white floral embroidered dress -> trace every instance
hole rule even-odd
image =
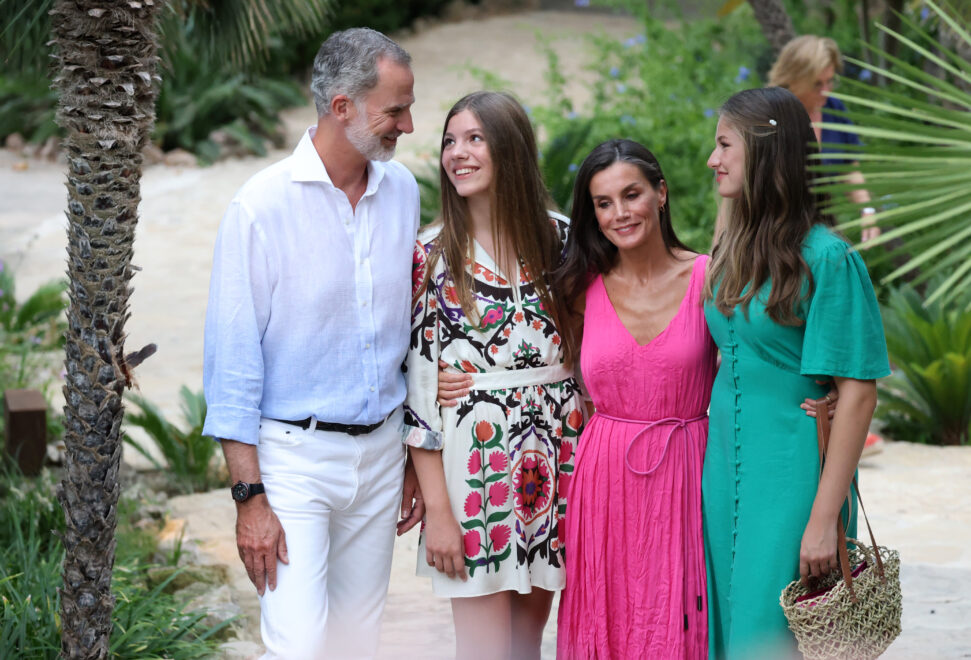
[[[469,581],[451,579],[426,564],[423,532],[418,553],[418,574],[432,577],[435,594],[446,597],[477,596],[508,590],[527,593],[534,587],[550,590],[562,589],[565,581],[560,536],[575,444],[583,425],[582,399],[572,372],[563,366],[560,336],[525,274],[519,273],[515,287],[503,276],[487,253],[476,243],[474,264],[465,264],[473,271],[475,298],[481,321],[475,325],[463,314],[442,258],[436,259],[427,289],[414,301],[411,342],[407,363],[408,395],[405,404],[405,442],[411,446],[441,450],[451,507],[462,529]],[[439,408],[436,401],[439,358],[456,370],[474,374],[473,390],[454,407]],[[429,255],[440,228],[431,226],[420,234],[412,267],[416,293],[424,280]],[[568,218],[550,213],[561,239],[565,239]]]

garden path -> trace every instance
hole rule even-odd
[[[135,261],[143,270],[135,277],[128,346],[157,342],[160,352],[137,370],[142,392],[176,419],[179,386],[201,387],[202,333],[212,246],[219,220],[235,190],[256,171],[286,155],[290,147],[265,156],[222,162],[208,168],[155,166],[145,167]],[[883,453],[863,463],[861,481],[880,541],[900,549],[904,562],[904,632],[885,658],[971,658],[971,565],[970,450],[889,443]],[[499,72],[528,105],[543,101],[545,57],[536,50],[536,31],[553,38],[563,71],[571,81],[568,90],[581,106],[586,100],[582,34],[601,31],[623,39],[637,34],[637,24],[628,18],[545,10],[435,26],[399,40],[413,55],[416,75],[415,134],[402,139],[399,157],[408,164],[434,163],[442,119],[451,102],[480,85],[466,70],[471,61],[484,70]],[[40,162],[2,151],[0,165],[0,260],[15,270],[21,295],[64,273],[64,165]],[[428,583],[414,576],[418,534],[412,532],[398,540],[382,638],[381,657],[451,658],[453,640],[448,603],[433,597]],[[232,595],[248,618],[243,634],[259,639],[256,600],[237,557],[233,537],[234,507],[224,491],[172,499],[173,531],[185,527],[185,544],[201,562],[228,565]],[[294,144],[304,128],[315,120],[310,105],[287,113],[288,144]],[[544,657],[554,657],[555,612],[544,639]]]

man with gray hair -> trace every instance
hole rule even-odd
[[[408,53],[382,34],[359,27],[330,35],[316,56],[311,85],[319,117],[290,156],[258,173],[239,190],[221,222],[216,242],[205,331],[204,383],[208,410],[204,432],[221,440],[237,508],[236,534],[239,554],[261,598],[261,631],[268,658],[369,657],[374,655],[389,577],[398,503],[401,511],[399,535],[421,520],[424,509],[400,439],[405,382],[401,370],[409,345],[412,251],[419,222],[417,184],[406,168],[392,159],[399,135],[412,132],[413,77]]]

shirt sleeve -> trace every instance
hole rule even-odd
[[[441,352],[438,322],[438,304],[434,277],[429,277],[427,285],[422,288],[426,280],[426,271],[429,266],[425,248],[420,241],[416,243],[413,261],[413,300],[411,338],[406,364],[407,393],[404,408],[404,421],[403,442],[409,446],[430,450],[441,450],[443,445],[441,413],[437,400],[438,380],[438,362]]]
[[[204,387],[207,411],[203,433],[219,439],[230,439],[249,444],[258,444],[264,369],[261,340],[269,319],[271,291],[267,253],[257,227],[238,198],[232,202],[221,223],[215,246],[205,326],[204,353]]]
[[[814,282],[814,287],[808,306],[800,372],[804,375],[822,375],[867,380],[884,377],[890,374],[885,338],[879,309],[868,273],[860,255],[840,239],[824,248],[810,264]]]

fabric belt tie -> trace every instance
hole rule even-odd
[[[696,583],[694,585],[697,611],[701,612],[703,608],[702,586],[700,580],[703,559],[701,547],[695,549],[689,541],[690,537],[689,529],[690,521],[689,516],[694,493],[698,494],[698,507],[700,516],[700,493],[701,485],[694,477],[689,458],[689,445],[694,439],[690,424],[707,419],[707,412],[688,419],[670,417],[652,421],[628,419],[605,414],[597,411],[595,415],[619,422],[641,425],[642,427],[629,442],[625,454],[625,466],[633,473],[640,476],[651,476],[656,472],[664,461],[672,438],[676,431],[682,430],[685,437],[682,448],[685,470],[685,479],[682,491],[682,525],[684,540],[682,544],[683,580],[683,599],[684,629],[688,630],[690,602],[689,565],[695,564]],[[630,463],[629,454],[636,443],[648,430],[659,426],[670,426],[661,456],[654,466],[644,471],[636,470]]]
[[[309,430],[313,425],[314,430],[342,433],[353,436],[365,435],[370,433],[381,427],[391,414],[374,424],[364,425],[335,423],[319,421],[312,417],[297,421],[274,419],[276,421],[291,425],[297,426],[305,430]]]
[[[467,372],[472,376],[473,382],[471,389],[476,390],[489,390],[531,386],[555,383],[571,378],[573,374],[572,370],[567,368],[562,364],[522,369],[513,369],[481,373]],[[449,369],[450,374],[459,372]]]

